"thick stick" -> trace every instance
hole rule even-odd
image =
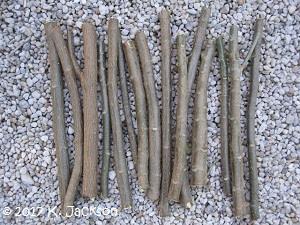
[[[171,138],[170,131],[170,122],[171,100],[171,76],[170,72],[171,66],[171,45],[170,22],[170,17],[169,13],[166,9],[162,9],[159,16],[160,23],[161,29],[161,58],[162,62],[161,67],[162,91],[162,147],[162,179],[161,184],[160,207],[160,216],[169,216],[169,209],[168,194],[170,179],[170,165],[171,161],[170,152],[170,142]]]
[[[68,87],[71,99],[71,103],[73,111],[74,126],[75,136],[74,140],[75,152],[75,156],[74,165],[70,179],[64,202],[64,206],[63,213],[66,213],[69,206],[73,206],[73,204],[80,179],[82,172],[82,158],[83,138],[82,113],[79,94],[76,82],[76,78],[74,70],[68,49],[63,38],[62,32],[56,23],[48,23],[44,26],[52,26],[49,32],[53,41],[61,63],[65,77],[66,82]]]
[[[83,31],[84,47],[84,69],[83,76],[81,82],[83,93],[83,104],[84,126],[84,150],[83,173],[83,186],[82,195],[91,198],[97,197],[97,176],[98,154],[98,123],[97,100],[97,39],[96,30],[94,25],[90,23],[84,23],[82,27]]]
[[[118,37],[119,39],[118,31],[119,31],[117,19],[110,19],[108,23],[108,86],[108,90],[109,102],[111,121],[113,140],[114,146],[113,145],[114,155],[114,159],[118,184],[120,193],[121,201],[122,208],[130,208],[132,203],[129,181],[128,176],[128,170],[125,156],[123,138],[121,121],[119,112],[118,97],[117,77],[118,63]]]
[[[46,24],[45,27],[46,34],[49,52],[48,54],[48,58],[50,66],[51,82],[51,89],[52,101],[53,115],[52,113],[53,127],[54,139],[56,151],[57,164],[58,170],[59,190],[62,207],[63,209],[65,195],[66,193],[70,177],[69,159],[68,154],[66,140],[65,126],[64,113],[63,85],[61,66],[58,55],[53,42],[51,38],[51,27],[55,24]]]
[[[178,95],[178,99],[176,117],[176,139],[175,154],[174,165],[169,190],[169,194],[168,196],[170,200],[179,201],[181,189],[183,183],[186,166],[186,156],[187,134],[187,116],[188,106],[186,103],[188,98],[187,81],[188,81],[187,74],[187,63],[185,45],[186,41],[185,36],[182,34],[177,36],[177,43],[178,65],[179,80]]]
[[[223,182],[223,186],[226,197],[231,195],[230,170],[228,142],[228,87],[228,83],[227,66],[225,57],[224,52],[224,47],[223,38],[219,37],[217,40],[218,55],[219,57],[221,77],[221,163]]]
[[[215,47],[215,42],[210,40],[207,45],[205,50],[202,55],[201,66],[200,64],[199,74],[197,82],[197,87],[195,99],[194,124],[193,128],[192,151],[192,179],[191,184],[197,186],[205,186],[208,180],[207,173],[207,153],[208,149],[207,144],[207,94],[208,78],[212,61],[214,55]]]
[[[250,91],[247,120],[248,134],[248,157],[249,163],[250,185],[250,205],[251,217],[254,221],[259,218],[259,209],[258,186],[258,175],[256,157],[255,134],[255,124],[256,102],[259,83],[259,71],[261,43],[262,38],[263,26],[263,20],[259,18],[256,22],[255,30],[255,34],[258,39],[257,44],[255,47],[252,58],[251,73],[251,82]]]
[[[118,61],[119,73],[120,81],[122,96],[122,101],[125,117],[129,140],[132,153],[133,161],[135,165],[136,170],[137,168],[138,157],[137,154],[137,145],[136,136],[133,125],[132,120],[130,106],[128,91],[127,86],[127,82],[125,69],[124,54],[122,46],[121,35],[120,31],[119,30],[119,34],[118,55]]]
[[[161,169],[161,134],[160,115],[160,111],[156,94],[155,90],[154,77],[152,69],[151,57],[146,38],[145,34],[142,32],[138,32],[135,37],[135,41],[139,55],[140,62],[142,70],[142,73],[148,106],[149,139],[149,182],[150,184],[148,193],[148,197],[152,200],[158,200],[160,196]]]
[[[230,31],[229,46],[229,60],[231,85],[230,92],[230,154],[232,161],[232,192],[234,208],[234,212],[236,216],[244,216],[247,212],[245,196],[244,197],[245,191],[244,189],[245,185],[243,167],[242,153],[241,146],[241,131],[240,116],[241,94],[240,86],[241,66],[239,61],[238,38],[238,29],[236,26],[232,26]]]
[[[108,178],[109,172],[110,150],[110,134],[111,130],[110,119],[110,114],[108,101],[107,86],[106,80],[105,57],[104,42],[102,38],[100,38],[99,45],[99,77],[101,89],[102,104],[102,108],[103,140],[102,142],[103,144],[102,169],[101,170],[101,194],[103,198],[107,198],[108,196]]]
[[[182,205],[186,208],[191,208],[193,204],[193,199],[190,188],[188,176],[188,173],[187,168],[184,173],[183,183],[182,185],[180,197],[180,201]]]
[[[133,41],[128,41],[124,43],[124,48],[125,56],[129,71],[130,78],[133,85],[135,95],[136,109],[137,124],[138,130],[138,166],[137,164],[138,179],[142,190],[147,191],[149,187],[148,174],[148,161],[149,157],[148,146],[148,138],[147,119],[146,100],[145,93],[142,80],[142,76],[140,67],[139,62],[137,50]]]
[[[209,18],[210,14],[210,8],[205,7],[201,10],[201,14],[198,21],[198,27],[195,35],[194,44],[190,58],[188,65],[188,88],[189,94],[190,94],[192,90],[192,86],[195,80],[195,78],[197,71],[197,67],[199,62],[202,46],[205,39],[206,28],[207,28]]]

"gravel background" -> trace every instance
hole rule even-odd
[[[187,52],[190,53],[199,10],[205,5],[211,7],[212,12],[207,33],[209,38],[223,34],[227,40],[230,24],[237,24],[239,28],[240,53],[243,58],[251,43],[255,18],[260,16],[266,19],[265,38],[262,48],[261,71],[256,123],[261,212],[261,218],[257,224],[299,224],[300,214],[299,198],[300,194],[299,142],[300,134],[299,114],[300,108],[300,48],[299,44],[300,24],[300,7],[296,0],[259,0],[255,1],[249,0],[243,6],[225,1],[187,1],[179,0],[161,1],[113,0],[109,1],[87,0],[60,1],[48,0],[35,1],[28,0],[25,9],[21,0],[5,0],[0,3],[1,26],[0,35],[0,175],[0,208],[8,207],[12,209],[30,207],[59,207],[55,152],[53,138],[51,116],[50,78],[47,60],[47,49],[43,25],[46,21],[55,20],[60,22],[65,33],[67,24],[74,26],[76,53],[82,63],[82,35],[80,27],[83,21],[93,20],[97,26],[98,35],[107,33],[107,19],[115,15],[119,20],[124,40],[132,38],[138,29],[144,30],[148,37],[156,79],[158,96],[161,97],[160,76],[160,29],[157,16],[161,6],[169,8],[172,13],[172,34],[174,42],[177,31],[183,31],[188,35]],[[133,210],[119,212],[117,216],[107,215],[72,218],[68,220],[44,213],[37,217],[17,216],[15,211],[9,217],[0,213],[0,224],[143,224],[228,224],[247,224],[249,220],[238,220],[231,215],[231,199],[225,197],[221,189],[220,182],[220,79],[218,64],[215,59],[209,80],[208,120],[209,128],[208,138],[209,148],[209,187],[205,189],[192,189],[195,205],[188,211],[176,204],[171,206],[172,216],[163,220],[158,216],[156,203],[151,202],[139,191],[130,151],[127,151],[127,155],[134,206]],[[89,201],[78,196],[75,204],[78,208],[95,206],[119,208],[120,203],[114,171],[112,167],[109,174],[110,182],[110,198],[103,201],[99,197],[94,201]],[[249,82],[249,74],[247,70],[242,75],[242,93],[243,97],[242,120],[244,126]],[[65,89],[68,142],[72,150],[73,133],[68,91]],[[172,70],[175,89],[177,74],[175,64],[177,52],[173,51]],[[246,143],[243,139],[243,149],[246,156]],[[175,91],[172,96],[176,100]],[[129,145],[126,138],[127,150]],[[101,108],[99,104],[99,117]]]

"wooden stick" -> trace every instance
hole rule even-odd
[[[194,45],[191,53],[190,60],[188,64],[188,86],[189,96],[192,90],[192,86],[194,83],[197,71],[197,67],[199,62],[202,46],[205,39],[206,29],[207,27],[210,14],[211,13],[210,8],[205,7],[201,10],[201,14],[198,21],[198,26],[196,34],[195,33]]]
[[[231,80],[230,97],[230,154],[232,161],[232,192],[234,207],[234,212],[236,216],[244,216],[247,212],[246,200],[244,195],[245,191],[244,189],[245,185],[243,167],[243,163],[241,147],[241,135],[240,112],[241,98],[240,81],[240,77],[242,72],[241,67],[239,60],[238,39],[238,29],[236,26],[232,26],[230,32],[229,47],[230,51],[229,54],[230,78]]]
[[[147,191],[149,187],[148,174],[148,161],[149,157],[148,146],[148,136],[147,121],[146,100],[145,93],[142,81],[142,76],[140,67],[139,63],[138,54],[135,45],[133,41],[128,41],[124,43],[124,48],[125,56],[129,71],[130,78],[132,82],[135,94],[136,108],[137,121],[138,131],[138,163],[137,167],[138,175],[138,179],[141,187],[143,191]]]
[[[255,35],[258,39],[258,40],[253,52],[251,70],[251,81],[249,101],[248,110],[247,120],[248,134],[248,157],[249,163],[250,185],[250,205],[251,217],[253,221],[259,218],[259,209],[258,186],[258,175],[256,157],[255,134],[255,124],[256,102],[259,83],[259,74],[260,54],[262,38],[263,28],[263,19],[257,19],[255,27]]]
[[[121,35],[120,31],[119,31],[118,58],[118,63],[120,80],[122,96],[122,100],[125,117],[129,140],[132,153],[133,161],[135,165],[136,170],[137,168],[138,159],[137,152],[137,145],[136,136],[133,125],[132,120],[130,106],[128,91],[127,86],[127,82],[125,69],[124,54],[122,46]]]
[[[54,25],[53,22],[49,24],[45,24],[45,29],[48,47],[48,58],[50,66],[51,84],[52,107],[53,109],[52,115],[53,125],[54,140],[55,144],[58,172],[59,190],[59,194],[61,201],[62,208],[64,208],[64,200],[68,185],[70,177],[69,159],[66,141],[65,123],[64,114],[63,84],[61,66],[58,55],[53,42],[51,38],[51,32]]]
[[[256,45],[257,47],[259,41],[261,41],[262,30],[258,30],[254,31],[257,32],[254,36],[254,38],[251,45],[246,57],[244,60],[244,62],[242,64],[242,70],[244,70],[248,64],[248,63],[250,59],[253,55],[253,53],[256,48]],[[255,22],[261,23],[261,19],[259,19]],[[261,26],[263,25],[258,25]]]
[[[97,39],[96,30],[94,25],[90,23],[84,23],[82,27],[83,31],[84,47],[84,75],[81,80],[81,82],[83,93],[83,104],[84,126],[84,150],[83,173],[83,184],[82,195],[91,198],[97,197],[97,176],[98,154],[98,122],[97,99]]]
[[[159,16],[160,23],[161,29],[161,51],[162,53],[161,58],[162,62],[161,67],[162,91],[162,120],[161,118],[162,125],[161,130],[162,128],[162,175],[161,186],[160,205],[160,209],[159,211],[161,216],[169,216],[169,209],[168,194],[170,179],[170,162],[171,164],[170,149],[171,138],[170,131],[170,123],[171,101],[171,72],[170,74],[171,66],[171,48],[170,17],[169,13],[166,9],[162,9]]]
[[[187,66],[185,45],[186,41],[185,39],[185,35],[182,34],[177,36],[177,45],[179,80],[178,95],[178,99],[176,117],[176,140],[175,153],[174,166],[172,174],[172,177],[169,189],[169,194],[168,196],[170,200],[179,201],[181,189],[183,183],[186,166],[186,156],[187,134],[187,115],[188,105],[186,104],[188,96],[187,83],[188,85],[187,70]]]
[[[148,197],[152,200],[158,200],[160,196],[161,169],[161,134],[160,115],[160,111],[156,94],[155,90],[154,77],[152,67],[150,52],[145,34],[142,32],[137,32],[135,37],[135,41],[137,48],[141,65],[145,91],[148,105],[148,113],[149,135],[149,182],[150,184],[148,193]]]
[[[190,188],[188,176],[188,172],[186,168],[184,174],[183,182],[181,190],[180,199],[181,204],[186,208],[191,208],[193,204],[193,199]]]
[[[82,193],[84,197],[94,198],[97,194],[97,175],[98,153],[98,125],[97,102],[97,48],[95,27],[90,23],[83,23],[84,53],[84,62],[85,60],[84,72],[82,72],[75,58],[72,33],[69,27],[68,30],[68,44],[70,56],[77,78],[80,79],[83,91],[83,95],[84,133],[83,179],[83,186]]]
[[[113,139],[114,147],[113,145],[114,155],[114,159],[118,184],[120,193],[121,201],[122,208],[130,208],[132,203],[129,181],[128,176],[128,172],[125,155],[124,149],[122,129],[121,121],[119,112],[118,97],[117,77],[118,61],[118,37],[119,39],[118,30],[118,20],[113,18],[109,20],[108,25],[108,88],[109,104],[110,110],[111,122]]]
[[[207,142],[207,94],[208,78],[212,61],[214,55],[215,47],[215,41],[209,41],[205,50],[202,55],[202,59],[199,71],[199,76],[197,82],[197,87],[195,100],[194,123],[193,129],[192,152],[192,179],[191,184],[197,186],[205,186],[208,180],[207,173],[207,150],[208,152]]]
[[[102,121],[103,127],[103,154],[102,158],[101,181],[101,194],[103,198],[107,198],[108,196],[108,177],[109,173],[110,153],[110,136],[111,128],[110,119],[110,115],[108,99],[107,88],[106,77],[105,60],[105,56],[104,43],[103,38],[100,38],[99,45],[99,78],[101,87],[102,105]]]
[[[76,59],[74,51],[74,46],[72,32],[72,30],[68,25],[67,30],[67,39],[68,47],[71,59],[77,79],[79,79],[80,80],[82,75],[81,74],[81,69]]]
[[[224,47],[223,38],[219,37],[217,40],[218,53],[220,65],[221,79],[221,164],[222,170],[223,186],[226,197],[231,195],[230,170],[228,143],[228,134],[229,136],[228,129],[228,83],[227,66],[225,57],[224,52]]]
[[[52,22],[45,24],[45,27],[49,26],[51,27],[49,31],[51,39],[55,45],[56,50],[60,59],[68,89],[69,89],[71,99],[71,103],[73,111],[74,126],[75,136],[74,140],[75,150],[75,156],[74,165],[65,197],[64,203],[63,214],[67,213],[68,210],[73,204],[80,179],[82,172],[82,158],[83,138],[82,115],[82,111],[81,107],[79,94],[76,82],[76,78],[74,70],[68,49],[63,38],[62,32],[57,24]]]

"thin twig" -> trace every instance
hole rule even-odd
[[[109,172],[110,150],[110,134],[111,130],[110,119],[110,114],[108,100],[107,88],[106,77],[105,60],[105,56],[104,43],[103,38],[100,38],[99,45],[99,77],[101,89],[102,105],[102,113],[103,135],[103,142],[102,140],[103,146],[102,164],[101,175],[101,194],[103,198],[107,198],[108,196],[108,178]]]
[[[132,153],[133,161],[135,165],[135,169],[137,169],[138,156],[137,155],[137,143],[136,136],[133,125],[130,107],[129,97],[128,93],[127,84],[126,74],[125,69],[124,54],[122,46],[121,36],[121,32],[119,30],[119,34],[118,55],[118,64],[120,81],[122,96],[122,100],[123,108],[125,116],[126,124],[129,138],[130,146]]]
[[[142,190],[146,192],[149,188],[148,173],[148,162],[149,158],[148,143],[147,115],[146,104],[146,98],[144,89],[142,81],[142,76],[140,67],[139,62],[137,50],[133,41],[128,41],[124,43],[124,48],[125,56],[128,67],[130,79],[133,85],[135,96],[136,108],[136,112],[138,131],[138,166],[137,164],[138,179]]]
[[[257,36],[257,33],[254,37],[254,39],[247,54],[241,67],[242,71],[246,68],[250,59],[253,55],[253,53],[257,45],[257,44],[261,37],[262,36],[258,34]]]
[[[111,121],[113,139],[114,147],[113,145],[115,167],[116,169],[117,180],[119,188],[120,195],[122,208],[130,208],[132,203],[129,181],[128,176],[128,170],[125,156],[123,138],[121,121],[119,112],[118,97],[117,77],[118,63],[118,47],[119,37],[118,33],[119,29],[118,20],[116,19],[110,19],[108,23],[108,84],[107,82],[108,90],[109,102]]]
[[[49,32],[51,38],[55,45],[56,50],[60,59],[68,89],[69,89],[71,99],[71,103],[73,111],[74,126],[75,136],[74,140],[75,150],[75,157],[74,164],[65,198],[64,203],[63,214],[67,213],[74,202],[76,192],[80,179],[82,172],[82,160],[83,138],[82,113],[78,88],[76,82],[76,77],[68,49],[67,47],[61,31],[59,27],[56,23],[46,23],[45,26],[52,26]]]
[[[254,221],[259,218],[259,209],[258,186],[258,175],[256,157],[255,134],[255,124],[256,102],[259,83],[259,73],[260,55],[262,38],[263,28],[263,20],[259,18],[256,22],[255,31],[255,36],[257,40],[258,40],[253,52],[251,70],[251,82],[250,91],[247,120],[248,134],[248,157],[249,163],[250,185],[250,204],[251,217]]]
[[[199,71],[199,74],[197,82],[197,87],[195,100],[194,121],[193,131],[192,150],[192,179],[191,184],[197,186],[205,186],[208,180],[207,171],[207,153],[208,149],[207,144],[207,107],[207,93],[208,79],[212,61],[214,55],[215,49],[215,41],[210,40],[207,45],[205,50],[202,54],[202,59]]]
[[[73,64],[75,73],[77,77],[77,79],[79,79],[80,80],[82,75],[81,74],[81,69],[75,57],[74,49],[74,45],[73,40],[72,31],[71,27],[68,26],[67,29],[67,37],[68,47],[70,54],[71,60]]]
[[[188,64],[188,88],[189,96],[192,90],[192,86],[194,83],[197,71],[197,69],[200,57],[202,46],[205,39],[206,29],[207,27],[210,14],[210,8],[205,7],[201,10],[201,14],[198,21],[198,27],[195,36],[194,41],[194,45],[191,53],[190,60]]]
[[[148,107],[147,105],[148,111],[149,137],[149,190],[147,194],[151,200],[158,200],[160,196],[161,170],[161,132],[160,115],[160,111],[156,94],[155,90],[154,77],[152,67],[150,52],[145,34],[142,32],[137,32],[135,37],[135,41],[139,55],[140,62],[141,66],[144,85]]]
[[[169,199],[175,201],[179,201],[180,194],[184,178],[186,167],[186,156],[187,134],[187,115],[188,105],[186,104],[188,97],[188,92],[187,87],[188,83],[187,70],[187,62],[185,46],[186,42],[185,35],[181,34],[177,36],[177,43],[178,65],[179,80],[178,95],[178,99],[176,117],[176,136],[175,155],[174,164],[169,190]]]
[[[171,94],[171,76],[170,72],[171,66],[171,48],[170,17],[169,13],[166,9],[162,9],[159,16],[160,23],[161,29],[161,58],[162,62],[161,67],[162,91],[162,116],[161,120],[162,124],[162,175],[161,186],[160,205],[160,209],[159,211],[161,216],[169,216],[169,211],[168,192],[170,180],[170,164],[171,160],[170,153],[170,141],[171,139],[170,130]]]
[[[241,142],[241,133],[240,112],[241,98],[240,81],[240,77],[242,72],[240,62],[238,44],[238,29],[236,26],[232,26],[230,31],[229,46],[229,56],[230,78],[231,82],[230,93],[230,148],[230,157],[232,165],[232,194],[233,198],[234,212],[236,216],[244,216],[247,212],[247,206],[244,194],[245,194],[245,185],[243,167],[242,151]]]
[[[50,66],[51,82],[51,87],[52,103],[53,113],[52,117],[53,123],[53,129],[55,146],[56,150],[57,164],[58,169],[57,170],[59,185],[59,194],[62,204],[62,208],[64,208],[64,200],[68,185],[70,177],[69,159],[66,141],[65,123],[64,114],[63,84],[61,66],[58,55],[53,42],[51,38],[51,27],[55,24],[46,24],[45,29],[49,51],[48,58]]]
[[[222,170],[223,186],[226,197],[231,195],[230,170],[229,164],[228,135],[228,80],[228,74],[226,61],[225,57],[224,48],[223,38],[219,37],[217,40],[218,53],[220,65],[221,79],[221,166]]]

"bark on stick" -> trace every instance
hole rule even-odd
[[[231,194],[230,171],[229,151],[228,138],[229,133],[228,132],[228,96],[228,76],[227,65],[224,53],[224,44],[223,39],[224,38],[220,37],[217,40],[217,44],[219,60],[220,64],[221,82],[221,163],[223,183],[224,192],[226,196],[230,196]]]
[[[81,82],[83,93],[83,105],[84,127],[84,150],[83,173],[83,186],[82,195],[91,198],[97,197],[97,177],[98,155],[98,123],[97,100],[97,64],[98,66],[97,57],[97,39],[96,30],[94,25],[90,23],[84,23],[82,27],[83,31],[83,35],[84,43],[83,41],[84,55],[84,66],[83,77],[81,77]]]
[[[130,108],[130,104],[127,86],[127,80],[126,78],[124,53],[123,51],[121,37],[120,31],[119,31],[118,58],[119,75],[122,95],[122,101],[125,117],[129,140],[132,153],[133,161],[135,165],[136,170],[137,168],[138,157],[137,154],[137,145],[136,136],[133,125],[132,120],[131,112]]]
[[[249,163],[250,185],[250,207],[251,217],[254,221],[259,218],[259,209],[258,186],[258,175],[256,157],[255,132],[255,124],[256,102],[259,83],[259,71],[260,57],[261,45],[263,29],[263,19],[257,19],[255,27],[255,36],[259,38],[253,52],[251,70],[251,74],[250,83],[251,81],[250,92],[248,110],[247,120],[248,134],[248,155]]]
[[[229,52],[230,80],[231,78],[230,97],[230,154],[232,161],[232,194],[233,198],[234,212],[236,216],[243,216],[247,213],[247,209],[246,202],[244,194],[245,194],[245,185],[243,167],[243,163],[241,145],[241,133],[240,114],[241,96],[240,83],[241,69],[238,46],[238,29],[236,26],[232,26],[230,31],[229,46],[230,51]]]
[[[108,196],[108,177],[109,173],[110,153],[110,134],[111,130],[110,119],[110,114],[108,101],[107,86],[106,78],[105,59],[105,55],[104,42],[102,38],[100,38],[99,45],[99,77],[101,89],[102,105],[102,113],[103,135],[103,142],[102,140],[103,146],[102,166],[101,175],[101,194],[103,198],[107,198]]]
[[[147,104],[148,114],[149,140],[149,184],[148,197],[152,200],[158,200],[160,196],[161,169],[161,132],[160,115],[160,111],[156,94],[151,60],[150,51],[148,47],[146,36],[143,32],[138,32],[135,37],[135,41],[137,48],[139,56],[141,66],[145,92],[148,105]]]
[[[57,52],[54,43],[51,38],[51,27],[55,24],[46,24],[45,27],[46,34],[48,46],[48,60],[50,65],[51,85],[52,105],[53,111],[52,115],[53,125],[54,140],[55,144],[58,172],[59,190],[59,194],[61,201],[63,207],[64,204],[64,200],[68,185],[70,177],[69,159],[66,141],[65,123],[64,116],[64,110],[63,87],[63,82],[62,75],[61,66]]]
[[[146,98],[142,80],[142,76],[140,67],[139,63],[138,54],[137,50],[133,41],[128,41],[124,43],[124,48],[125,56],[129,71],[130,78],[132,82],[135,95],[136,108],[136,112],[138,131],[138,163],[137,167],[138,175],[138,179],[142,190],[147,191],[149,187],[148,168],[149,153],[148,146],[148,136],[147,121]]]
[[[208,150],[207,143],[207,93],[208,79],[212,61],[214,55],[215,47],[215,42],[210,40],[208,43],[206,48],[202,55],[202,59],[199,71],[199,76],[198,76],[196,93],[195,100],[194,121],[193,128],[192,151],[192,179],[191,184],[197,186],[206,186],[208,178],[207,175],[207,152]]]
[[[51,28],[49,30],[50,36],[54,44],[60,60],[71,99],[71,103],[73,112],[74,127],[75,135],[74,141],[75,149],[75,157],[74,164],[69,183],[65,197],[64,203],[63,214],[66,213],[69,206],[73,206],[73,204],[80,179],[82,172],[82,160],[83,138],[82,115],[82,111],[81,107],[79,94],[78,89],[76,82],[76,78],[70,55],[61,31],[59,27],[56,23],[46,23],[45,27],[49,26]]]
[[[131,207],[132,202],[129,182],[128,175],[128,170],[126,161],[125,156],[123,138],[121,121],[119,112],[118,97],[117,77],[118,65],[118,37],[119,39],[118,30],[118,19],[110,19],[108,23],[108,90],[109,102],[111,121],[113,140],[114,145],[113,147],[114,159],[118,184],[121,198],[121,202],[122,208],[127,208]]]
[[[72,32],[72,30],[69,26],[67,29],[67,37],[68,47],[71,59],[74,69],[76,75],[79,80],[81,79],[81,69],[76,59],[74,49],[73,37]]]
[[[181,204],[186,208],[191,208],[193,204],[193,199],[190,188],[188,176],[188,172],[186,168],[184,175],[183,182],[183,184],[181,189],[180,200]]]
[[[161,120],[162,138],[162,177],[161,184],[160,207],[160,216],[169,216],[169,209],[168,194],[170,179],[170,165],[171,161],[170,152],[170,142],[171,138],[170,133],[170,126],[171,96],[171,76],[170,72],[171,64],[171,44],[170,21],[170,17],[169,13],[166,9],[162,9],[159,16],[161,31],[161,58],[162,62],[161,67],[162,91],[162,116]]]
[[[174,166],[172,174],[172,177],[169,189],[169,199],[175,201],[179,201],[180,194],[184,178],[185,171],[186,167],[186,156],[187,134],[187,117],[188,105],[186,104],[188,97],[188,92],[187,87],[188,83],[187,72],[187,63],[185,46],[186,42],[185,40],[185,36],[181,34],[177,38],[177,43],[178,65],[179,76],[178,99],[176,117],[176,138],[175,153]]]
[[[206,29],[207,27],[210,14],[210,8],[205,7],[201,10],[201,14],[198,21],[198,27],[195,35],[194,44],[188,65],[188,88],[189,94],[190,94],[192,90],[192,86],[195,80],[196,75],[202,47],[203,43],[205,39]]]

